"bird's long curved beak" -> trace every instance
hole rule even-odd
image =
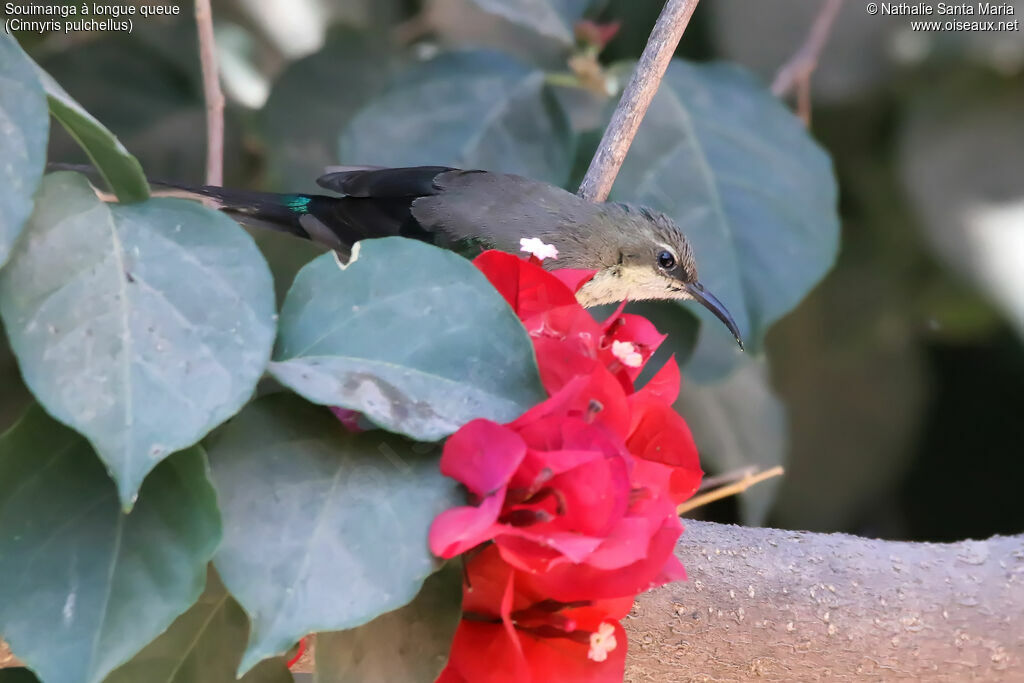
[[[727,309],[718,299],[705,289],[703,285],[699,282],[692,283],[684,283],[684,287],[691,297],[702,305],[715,315],[718,319],[724,323],[729,330],[734,336],[740,348],[743,349],[743,344],[738,327]]]

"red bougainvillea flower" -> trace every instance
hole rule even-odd
[[[633,601],[632,596],[610,600],[582,600],[568,603],[552,599],[534,582],[535,577],[516,570],[505,562],[495,547],[490,545],[467,561],[463,597],[463,617],[455,634],[447,666],[438,679],[439,683],[488,683],[609,682],[623,680],[627,637],[618,621],[628,613]]]
[[[556,391],[568,376],[585,372],[598,363],[603,364],[621,380],[626,391],[633,391],[632,383],[638,377],[644,365],[665,338],[651,323],[641,316],[622,313],[622,307],[603,323],[599,323],[575,300],[575,293],[596,271],[563,269],[548,272],[534,259],[526,260],[498,251],[483,252],[474,262],[513,308],[534,340],[543,381],[550,394]]]
[[[467,424],[447,440],[440,463],[442,472],[466,485],[470,504],[444,512],[436,518],[430,532],[430,547],[438,556],[451,557],[493,540],[505,561],[522,571],[543,573],[546,593],[564,601],[584,597],[619,597],[685,576],[671,550],[682,528],[674,510],[677,504],[694,493],[702,476],[693,439],[683,419],[672,408],[681,378],[672,360],[639,393],[634,391],[633,378],[663,338],[645,318],[617,313],[601,325],[577,303],[571,290],[538,265],[501,252],[486,252],[476,262],[523,319],[534,341],[541,375],[551,397],[506,426],[480,419]]]
[[[695,444],[688,426],[672,407],[679,393],[680,376],[676,362],[672,358],[643,389],[634,393],[634,382],[646,363],[665,337],[644,317],[618,311],[601,324],[576,302],[573,292],[592,276],[592,271],[544,270],[540,265],[502,252],[488,251],[476,259],[475,264],[506,299],[523,321],[534,342],[542,381],[549,394],[554,395],[578,375],[591,375],[591,394],[576,402],[577,411],[585,408],[591,399],[602,406],[600,421],[614,429],[626,442],[630,453],[643,460],[672,467],[670,493],[677,503],[687,499],[696,491],[702,476]],[[612,391],[598,366],[603,366],[620,381],[622,393]],[[621,418],[626,411],[630,414],[625,427]],[[574,283],[571,289],[563,283],[567,280]]]
[[[673,468],[658,462],[639,467],[617,431],[628,431],[630,418],[619,384],[603,369],[605,381],[592,382],[589,376],[579,376],[554,396],[506,426],[480,419],[467,424],[447,440],[441,459],[441,472],[465,484],[471,504],[447,510],[436,517],[429,534],[431,550],[441,557],[452,557],[493,539],[505,561],[525,572],[550,572],[564,566],[565,573],[551,573],[545,589],[553,597],[569,601],[584,597],[616,597],[643,591],[661,582],[683,577],[681,566],[670,550],[682,529],[675,512],[676,503],[668,493]],[[620,407],[613,407],[606,423],[601,420],[606,411],[591,408],[602,402],[593,396],[613,395],[618,391]]]

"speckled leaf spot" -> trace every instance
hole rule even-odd
[[[331,254],[322,255],[302,269],[288,294],[281,312],[280,334],[269,371],[279,381],[312,402],[360,411],[370,420],[391,431],[429,442],[444,437],[474,418],[485,417],[502,422],[511,420],[544,398],[531,342],[524,328],[500,294],[470,262],[450,252],[413,240],[395,237],[360,241],[358,255],[341,270]]]

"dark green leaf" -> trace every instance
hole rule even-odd
[[[136,683],[144,681],[159,681],[163,683],[223,683],[235,680],[237,667],[246,644],[248,629],[248,622],[244,612],[224,587],[212,567],[207,576],[206,589],[193,606],[173,622],[169,628],[127,663],[116,670],[106,679],[105,683]],[[241,683],[291,683],[293,679],[283,658],[267,659],[241,679]]]
[[[52,77],[40,68],[39,75],[48,96],[50,111],[86,152],[105,181],[121,202],[144,201],[150,195],[148,182],[137,159],[129,153],[116,137],[67,93]]]
[[[418,596],[406,606],[378,617],[369,623],[355,629],[317,634],[315,683],[358,683],[366,681],[400,681],[404,683],[432,683],[444,667],[455,631],[460,619],[462,576],[460,562],[455,562],[426,579]]]
[[[12,36],[0,34],[0,126],[3,131],[0,138],[0,203],[0,267],[7,261],[13,246],[32,210],[34,193],[44,172],[49,125],[45,97],[32,62],[26,57]]]
[[[275,82],[263,111],[263,129],[267,138],[269,170],[274,184],[289,192],[316,190],[315,179],[324,172],[324,166],[340,163],[335,154],[339,135],[352,116],[387,84],[391,65],[389,56],[382,47],[388,43],[384,39],[373,40],[361,33],[346,29],[333,34],[321,50],[290,65]]]
[[[785,409],[769,386],[765,364],[749,361],[721,382],[709,385],[684,383],[678,407],[691,428],[703,463],[718,473],[726,473],[753,466],[759,471],[784,464],[787,447],[787,426]],[[740,494],[739,500],[743,524],[753,526],[764,525],[782,479],[775,478],[758,484]]]
[[[209,441],[208,450],[225,526],[225,539],[214,561],[223,581],[249,615],[253,627],[239,671],[245,671],[264,658],[284,653],[307,633],[356,627],[411,601],[436,564],[427,547],[427,533],[433,517],[460,501],[455,485],[439,473],[437,449],[378,432],[347,434],[330,412],[281,392],[256,400]]]
[[[32,402],[31,396],[21,379],[16,360],[10,349],[5,334],[0,329],[0,388],[0,433],[4,432],[18,420]]]
[[[347,163],[391,166],[446,165],[519,174],[560,185],[567,180],[572,167],[574,142],[566,117],[545,84],[545,74],[500,53],[480,50],[444,54],[428,62],[416,64],[404,71],[384,94],[374,100],[351,121],[340,138],[340,158]]]
[[[16,668],[9,668],[0,670],[0,683],[40,683],[38,678],[27,668],[21,666]]]
[[[614,188],[614,197],[662,209],[677,221],[694,245],[702,282],[730,309],[751,351],[758,351],[767,327],[794,307],[832,265],[838,246],[837,191],[830,160],[791,113],[749,74],[738,68],[720,64],[696,66],[675,59],[670,66],[634,142]],[[744,357],[721,324],[703,309],[693,306],[704,322],[690,373],[705,378],[722,375]]]
[[[128,206],[100,203],[83,177],[70,172],[47,176],[37,196],[37,208],[9,264],[0,275],[0,311],[27,386],[52,415],[90,439],[116,481],[122,501],[129,505],[146,473],[164,457],[195,442],[238,409],[250,397],[266,365],[274,336],[273,286],[267,267],[249,236],[229,218],[191,202],[159,198]]]
[[[204,455],[197,448],[182,452],[158,466],[143,487],[139,501],[130,515],[121,511],[116,490],[85,440],[49,418],[36,406],[19,423],[0,438],[0,594],[0,625],[14,653],[49,683],[98,682],[155,638],[202,593],[207,566],[222,534],[214,492],[209,483]]]
[[[592,0],[472,0],[484,11],[501,17],[511,22],[528,28],[540,34],[554,39],[567,46],[571,46],[575,41],[574,32],[575,25],[582,17]]]
[[[320,256],[300,271],[282,309],[279,338],[270,371],[276,379],[315,403],[356,409],[384,428],[427,442],[443,438],[473,418],[486,417],[499,422],[509,421],[545,398],[528,335],[506,302],[470,262],[450,252],[416,241],[398,237],[361,241],[357,259],[341,270],[331,253]]]

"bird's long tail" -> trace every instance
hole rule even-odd
[[[287,233],[316,242],[345,253],[355,240],[347,239],[326,226],[337,226],[337,221],[330,219],[342,198],[316,194],[277,193],[243,190],[214,186],[202,185],[196,186],[162,180],[148,179],[155,195],[200,200],[229,215],[242,224]],[[50,163],[47,170],[72,170],[95,178],[96,172],[93,167],[85,165]]]
[[[323,195],[307,194],[277,193],[243,190],[214,186],[193,186],[177,183],[150,180],[150,184],[158,190],[158,195],[209,200],[213,207],[228,214],[243,224],[285,232],[318,242],[317,235],[311,234],[304,224],[309,224],[311,217],[315,217],[340,199]]]

